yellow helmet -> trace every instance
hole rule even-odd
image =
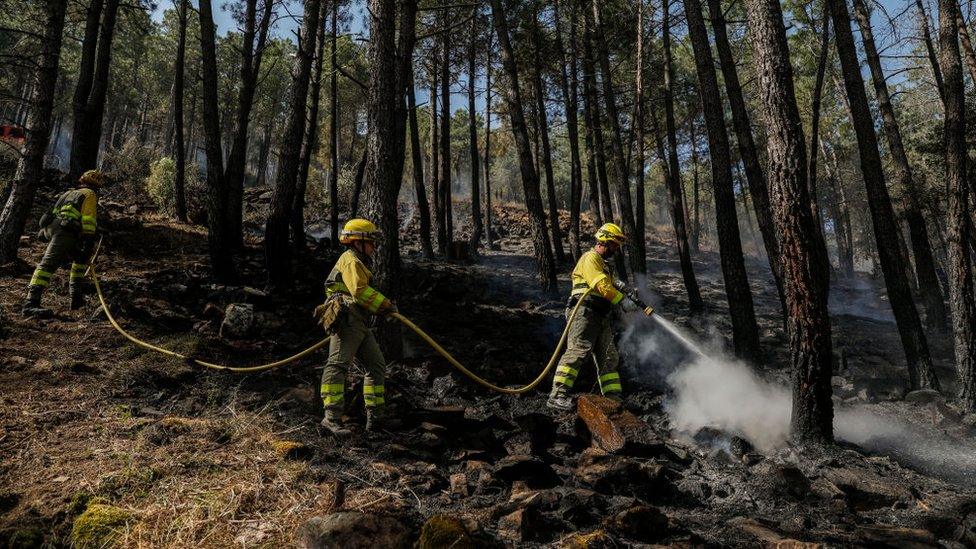
[[[364,219],[352,219],[347,221],[340,233],[340,243],[346,245],[358,240],[373,242],[380,237],[380,233],[374,223]]]
[[[107,179],[104,173],[97,170],[88,170],[81,175],[78,181],[80,185],[87,186],[96,189],[100,188],[105,185]]]
[[[600,227],[596,233],[596,240],[599,242],[613,242],[621,245],[627,240],[621,228],[617,225],[613,223],[606,223]]]

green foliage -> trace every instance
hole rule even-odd
[[[71,544],[77,549],[98,549],[112,545],[121,530],[125,528],[133,518],[132,514],[120,508],[104,504],[92,504],[74,522],[71,534]]]
[[[151,165],[149,175],[146,179],[146,190],[153,201],[161,210],[167,213],[173,213],[175,210],[175,163],[173,159],[168,157],[162,157]]]
[[[102,170],[112,175],[111,176],[116,183],[111,192],[134,198],[139,197],[142,193],[143,183],[149,175],[149,168],[153,160],[159,155],[153,148],[140,143],[136,137],[129,137],[120,148],[107,150],[104,155]]]

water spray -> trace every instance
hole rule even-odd
[[[616,281],[615,285],[627,298],[640,308],[642,313],[653,320],[689,351],[701,358],[706,357],[705,353],[694,343],[683,335],[681,333],[674,324],[660,316],[660,314],[654,314],[654,309],[640,298],[636,290],[627,288],[625,284],[621,281]]]

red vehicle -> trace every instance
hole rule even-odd
[[[24,130],[22,127],[11,125],[0,125],[0,140],[19,149],[24,145],[26,135]]]

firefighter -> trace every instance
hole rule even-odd
[[[362,219],[352,219],[345,224],[340,236],[340,243],[348,248],[339,258],[325,281],[326,303],[334,299],[343,304],[342,313],[337,316],[332,327],[328,358],[321,380],[321,395],[325,410],[321,426],[337,436],[346,436],[351,433],[341,422],[346,377],[354,358],[358,358],[366,368],[363,390],[366,409],[366,431],[376,430],[382,423],[393,424],[385,416],[385,359],[368,324],[371,317],[396,312],[395,304],[370,285],[372,261],[381,234],[372,222]]]
[[[572,408],[572,402],[569,395],[578,374],[591,355],[595,358],[598,369],[598,379],[603,396],[619,401],[622,393],[622,385],[618,369],[618,352],[614,343],[611,322],[612,308],[623,303],[625,297],[629,297],[626,303],[639,301],[634,293],[628,293],[623,281],[615,281],[609,261],[615,254],[620,253],[626,238],[620,227],[612,223],[605,223],[596,233],[596,244],[592,249],[582,254],[571,275],[572,289],[566,313],[568,317],[579,300],[583,300],[572,323],[569,327],[567,347],[557,366],[547,407],[564,412]],[[652,312],[651,307],[645,307],[645,315]]]
[[[96,216],[98,199],[97,192],[107,182],[107,178],[101,171],[89,170],[80,175],[78,188],[67,191],[58,198],[52,210],[41,217],[39,237],[50,242],[30,281],[27,298],[22,311],[24,316],[51,317],[52,311],[41,306],[41,298],[58,268],[66,266],[70,263],[69,290],[72,311],[84,305],[88,285],[85,280],[85,273],[93,251],[97,229]]]

